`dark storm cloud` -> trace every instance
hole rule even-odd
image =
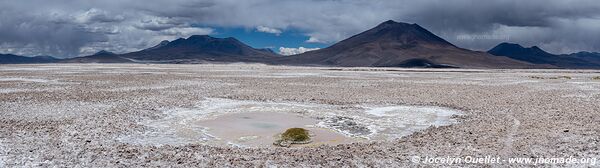
[[[0,11],[0,47],[12,53],[18,53],[34,55],[71,55],[78,54],[80,48],[94,41],[104,41],[108,40],[107,36],[103,33],[96,33],[92,32],[85,27],[80,26],[63,22],[54,22],[47,20],[47,16],[20,15],[20,12],[6,10]]]
[[[194,34],[213,34],[213,27],[242,27],[251,29],[260,28],[285,31],[291,29],[302,30],[308,37],[307,42],[333,43],[372,27],[383,21],[391,19],[404,22],[417,23],[461,47],[480,50],[486,50],[503,41],[521,43],[525,45],[536,45],[553,52],[570,52],[580,50],[600,51],[600,42],[597,38],[600,33],[600,4],[593,0],[505,0],[489,1],[467,0],[428,0],[418,1],[396,0],[212,0],[173,0],[169,1],[115,0],[94,1],[88,0],[75,1],[59,0],[52,1],[32,0],[9,0],[0,2],[0,52],[5,52],[70,56],[92,53],[98,50],[105,49],[116,52],[132,51],[154,45],[162,40],[169,40]],[[191,25],[206,25],[211,27],[196,27]]]
[[[528,46],[537,45],[547,50],[558,53],[573,52],[579,50],[587,50],[600,51],[600,42],[595,38],[600,32],[600,2],[584,0],[570,1],[485,1],[463,0],[450,3],[436,4],[429,2],[414,3],[413,10],[409,10],[405,16],[400,16],[408,21],[418,23],[426,27],[450,41],[464,47],[473,49],[486,50],[501,42],[506,41],[521,43]],[[473,40],[463,39],[456,39],[462,35],[479,36],[493,37]]]
[[[449,27],[457,30],[470,31],[488,31],[494,28],[495,24],[510,26],[526,26],[545,27],[552,26],[554,19],[561,18],[570,19],[574,19],[598,16],[600,7],[595,1],[586,1],[582,0],[574,1],[546,1],[532,0],[526,1],[516,0],[488,1],[466,0],[456,0],[446,3],[442,3],[433,1],[416,3],[413,9],[408,12],[406,19],[417,21],[423,24],[427,24],[433,26],[438,29],[444,29],[444,27]]]

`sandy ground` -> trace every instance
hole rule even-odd
[[[500,157],[504,159],[513,157],[534,158],[565,157],[588,158],[600,158],[600,81],[591,78],[600,75],[600,71],[578,70],[472,70],[458,69],[434,70],[418,69],[297,67],[236,64],[226,65],[209,64],[203,65],[82,64],[47,64],[43,65],[0,65],[0,167],[50,167],[55,166],[104,167],[161,166],[178,167],[201,166],[236,167],[260,167],[267,166],[290,167],[336,167],[340,166],[361,167],[450,166],[446,164],[423,163],[415,158],[439,157]],[[192,109],[208,98],[265,102],[293,102],[301,104],[318,104],[335,106],[335,110],[350,111],[362,108],[379,117],[391,117],[387,123],[410,122],[410,115],[389,115],[386,111],[399,105],[434,106],[459,110],[464,114],[452,117],[459,123],[446,126],[433,127],[402,137],[377,141],[298,148],[245,148],[203,145],[196,143],[179,143],[156,145],[149,143],[128,143],[127,136],[161,133],[146,125],[150,121],[162,121],[170,116],[164,113],[176,109]],[[480,164],[460,163],[452,166],[533,166],[530,164]],[[554,166],[595,166],[587,164],[559,164]],[[560,76],[567,76],[571,78],[552,79]],[[173,142],[183,142],[173,136]]]

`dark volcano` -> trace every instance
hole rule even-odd
[[[142,61],[156,61],[179,62],[185,63],[190,62],[215,61],[216,62],[260,62],[276,56],[274,53],[263,50],[255,49],[241,42],[234,38],[216,38],[205,35],[195,35],[186,39],[182,38],[172,41],[173,42],[163,41],[158,45],[151,48],[136,52],[121,55],[121,56],[135,60]]]
[[[515,60],[505,57],[498,57],[482,52],[478,52],[459,48],[416,24],[399,23],[390,20],[380,24],[374,28],[351,37],[324,49],[312,51],[297,55],[282,58],[276,61],[277,63],[308,65],[349,66],[402,67],[449,67],[472,68],[530,68],[535,66],[531,64]]]

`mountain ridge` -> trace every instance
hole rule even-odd
[[[79,57],[63,59],[56,62],[63,63],[130,63],[134,62],[130,60],[122,57],[119,55],[108,51],[102,50],[92,55]]]
[[[18,64],[37,63],[52,63],[57,61],[60,60],[56,58],[51,56],[36,56],[32,57],[16,55],[12,54],[0,54],[0,64]]]
[[[486,53],[459,48],[449,42],[425,29],[417,24],[401,23],[390,20],[380,24],[373,28],[341,41],[329,47],[323,49],[312,51],[279,59],[276,63],[286,64],[307,65],[350,66],[403,67],[444,67],[477,68],[510,68],[547,67],[527,63],[506,58],[492,56]]]
[[[273,53],[258,49],[253,48],[232,37],[224,38],[217,38],[206,35],[194,35],[187,38],[180,38],[173,41],[163,41],[159,44],[151,48],[125,54],[121,54],[122,57],[136,60],[147,61],[163,61],[176,60],[203,61],[226,62],[257,62],[263,59],[271,58],[277,56]]]
[[[524,47],[519,44],[513,43],[503,42],[489,50],[487,52],[493,55],[500,56],[505,56],[514,59],[531,63],[536,64],[547,64],[557,66],[557,67],[582,69],[591,68],[593,69],[600,68],[600,55],[596,55],[596,57],[593,56],[596,54],[590,53],[582,53],[562,54],[558,55],[549,53],[540,48],[536,46],[528,47]]]

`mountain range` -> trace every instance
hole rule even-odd
[[[570,68],[600,68],[600,53],[583,52],[568,54],[557,55],[546,52],[540,48],[536,46],[526,48],[518,44],[510,43],[501,43],[488,51],[488,53],[498,56],[505,56],[514,59],[518,60],[532,63],[537,64],[545,64],[552,65],[557,67]]]
[[[565,55],[550,54],[535,46],[527,48],[517,44],[502,43],[486,52],[474,51],[458,47],[416,24],[401,23],[390,20],[382,23],[373,28],[344,40],[326,48],[289,56],[281,56],[269,49],[255,49],[234,38],[216,38],[205,35],[196,35],[171,41],[163,41],[152,47],[131,53],[119,54],[103,51],[87,56],[63,59],[58,59],[51,57],[28,57],[6,54],[0,56],[0,64],[35,63],[190,63],[223,62],[249,62],[282,65],[370,67],[413,67],[436,68],[586,68],[595,69],[600,68],[600,53],[582,52]]]

